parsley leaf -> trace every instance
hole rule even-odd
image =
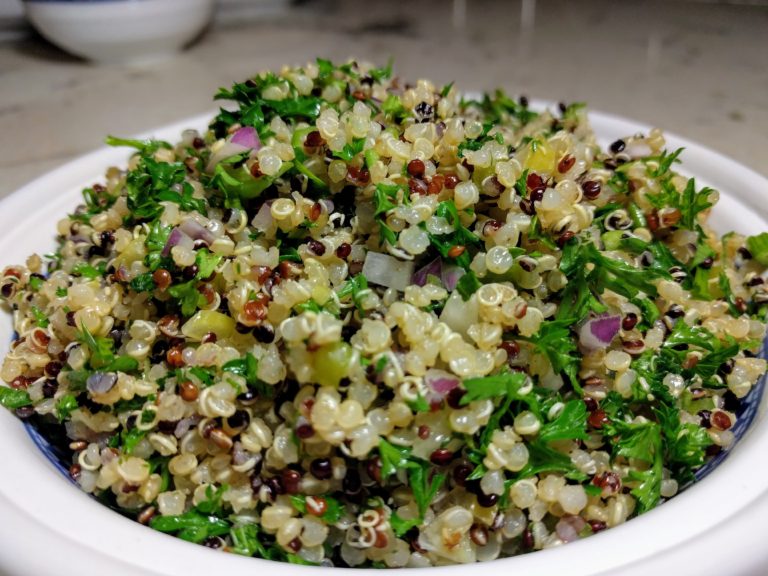
[[[753,236],[748,237],[746,241],[747,247],[755,260],[764,266],[768,266],[768,232],[763,232],[763,233]]]
[[[456,288],[464,301],[468,301],[471,297],[482,285],[474,272],[470,270],[460,277],[456,285]]]
[[[186,166],[181,162],[161,162],[156,160],[150,155],[142,153],[138,166],[129,172],[126,178],[127,201],[130,212],[130,218],[135,221],[153,220],[162,213],[163,208],[160,202],[167,201],[177,203],[184,211],[196,211],[206,215],[205,200],[194,197],[194,189],[191,184],[185,181],[186,173]]]
[[[37,325],[42,328],[46,328],[50,323],[46,314],[36,306],[32,306],[30,309]]]
[[[150,527],[161,532],[174,533],[180,538],[192,542],[198,543],[212,536],[221,536],[230,533],[230,522],[216,516],[202,513],[197,510],[193,509],[180,515],[170,516],[155,515],[150,522]]]
[[[546,357],[550,362],[555,373],[565,373],[576,391],[580,394],[582,393],[578,378],[578,372],[581,363],[581,359],[578,353],[575,338],[570,329],[577,322],[573,319],[564,319],[546,321],[541,324],[538,333],[530,337],[515,336],[516,338],[530,342],[536,351]]]
[[[134,427],[129,430],[123,429],[120,434],[121,442],[121,449],[123,454],[130,455],[141,440],[146,436],[147,432]]]
[[[381,471],[382,479],[386,479],[398,470],[406,467],[408,463],[411,449],[394,445],[382,438],[379,443],[379,454],[382,465]]]
[[[667,466],[670,468],[680,482],[688,482],[694,479],[693,469],[703,465],[706,459],[706,450],[713,442],[704,428],[695,424],[681,422],[678,408],[662,404],[654,410],[658,418],[663,432]]]
[[[205,280],[212,276],[222,259],[222,255],[212,253],[206,248],[202,248],[196,252],[196,265],[199,267],[196,276],[199,280]]]
[[[190,316],[194,314],[198,307],[205,305],[206,301],[204,296],[197,290],[197,279],[172,286],[168,289],[168,293],[173,297],[179,300],[181,311],[184,316]]]
[[[256,555],[262,558],[268,558],[269,555],[264,545],[259,539],[259,526],[256,524],[245,524],[231,528],[229,533],[233,543],[232,552],[241,555],[249,557]]]
[[[369,70],[369,74],[374,81],[381,84],[385,80],[391,78],[392,74],[393,59],[390,58],[386,66],[381,68],[373,68]]]
[[[386,223],[385,217],[387,212],[396,207],[398,201],[397,197],[399,191],[404,189],[401,185],[380,183],[376,185],[374,193],[375,210],[374,215],[376,221],[379,225],[382,245],[385,241],[391,245],[395,245],[397,241],[397,235]]]
[[[252,353],[247,352],[244,357],[232,360],[226,363],[222,366],[222,371],[236,374],[244,378],[248,386],[255,388],[260,396],[268,398],[273,398],[275,391],[274,387],[267,384],[258,378],[258,360]]]
[[[366,142],[366,138],[356,138],[350,143],[346,144],[341,150],[333,152],[333,156],[347,162],[353,161],[351,160],[363,151]]]
[[[411,114],[409,112],[405,107],[400,99],[397,95],[389,94],[382,104],[382,111],[386,117],[390,118],[395,122],[400,122]]]
[[[146,140],[128,139],[116,137],[111,135],[106,138],[105,142],[108,146],[117,147],[131,147],[136,149],[142,154],[147,155],[152,154],[161,148],[170,150],[172,147],[168,142],[150,139]]]
[[[507,372],[496,375],[467,379],[463,380],[463,385],[467,392],[460,400],[460,404],[464,406],[476,400],[489,399],[493,399],[506,396],[516,397],[520,388],[525,384],[527,377],[525,374],[517,372]]]
[[[106,268],[106,262],[100,262],[97,268],[85,262],[78,262],[72,269],[72,275],[91,279],[99,278],[104,275]]]
[[[659,424],[654,422],[630,423],[615,421],[606,429],[615,439],[613,443],[613,457],[623,457],[629,459],[641,460],[649,464],[649,469],[642,471],[630,470],[629,481],[637,483],[630,492],[638,499],[638,508],[640,513],[650,510],[656,506],[661,497],[661,487],[663,460],[661,428]]]
[[[344,511],[343,507],[339,501],[331,496],[324,495],[322,496],[312,496],[313,498],[323,500],[326,505],[326,511],[319,517],[328,524],[331,525],[337,523],[340,519]],[[291,503],[301,514],[305,515],[308,513],[306,504],[307,496],[303,495],[295,495],[291,497]]]
[[[114,342],[111,338],[99,337],[94,337],[84,325],[81,325],[81,329],[77,336],[77,340],[86,345],[90,352],[89,364],[91,368],[97,369],[102,368],[110,364],[114,359]]]
[[[0,386],[0,404],[6,408],[12,410],[32,405],[32,402],[28,393],[24,390],[19,390],[3,386]]]
[[[429,234],[430,241],[444,259],[454,262],[466,270],[468,270],[471,262],[471,257],[469,252],[466,248],[459,256],[451,257],[451,250],[457,246],[467,247],[480,244],[480,239],[472,232],[464,226],[461,222],[458,210],[452,200],[447,200],[439,203],[435,211],[435,215],[446,219],[450,225],[454,228],[454,232],[447,234],[435,235]]]
[[[56,402],[56,411],[59,422],[63,422],[71,416],[71,412],[77,409],[79,405],[75,395],[71,394],[65,394]]]
[[[359,273],[345,283],[337,293],[339,300],[343,300],[350,297],[357,308],[361,315],[365,312],[362,307],[362,299],[369,290],[367,279],[362,273]]]
[[[652,160],[658,164],[656,168],[649,166],[647,168],[647,174],[653,178],[658,178],[666,176],[674,163],[680,163],[679,156],[683,152],[684,148],[679,148],[670,154],[666,150],[662,151],[661,155],[648,157],[643,159],[643,162],[647,164]]]
[[[573,439],[588,439],[586,431],[587,411],[585,403],[579,399],[575,399],[566,403],[560,414],[553,420],[543,425],[539,433],[539,439],[544,442],[548,442],[556,440]]]
[[[137,292],[149,292],[153,291],[156,287],[153,277],[153,275],[150,271],[139,275],[132,279],[130,283],[131,289]]]

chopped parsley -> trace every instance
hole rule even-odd
[[[76,397],[72,394],[66,394],[57,401],[55,408],[59,422],[63,422],[71,417],[71,412],[79,408],[79,405]]]
[[[344,511],[342,505],[337,499],[327,495],[311,497],[324,501],[326,507],[325,512],[319,517],[329,525],[337,523],[340,519]],[[307,503],[306,505],[307,496],[303,495],[295,495],[291,497],[291,503],[297,511],[304,515],[308,515]]]
[[[470,270],[460,277],[456,285],[456,288],[464,301],[468,301],[471,297],[482,285],[478,278],[472,270]]]
[[[453,233],[439,235],[429,234],[430,242],[443,258],[456,264],[468,271],[471,259],[468,247],[480,245],[480,239],[462,224],[460,218],[458,210],[452,200],[446,200],[438,204],[435,215],[446,219],[454,229]],[[452,249],[458,246],[466,248],[456,257]]]
[[[30,310],[35,320],[35,323],[41,328],[45,328],[49,326],[50,322],[46,314],[36,306],[31,306]]]
[[[752,256],[757,262],[764,266],[768,266],[768,232],[764,232],[754,236],[747,237],[746,241],[746,245]]]
[[[565,373],[574,389],[581,395],[581,388],[578,377],[578,372],[581,362],[581,357],[578,352],[575,337],[571,331],[571,327],[577,323],[571,318],[561,318],[561,319],[545,321],[541,324],[539,331],[533,336],[529,337],[515,336],[515,338],[530,342],[533,346],[535,351],[546,357],[550,362],[555,373]]]
[[[13,410],[32,405],[32,402],[28,393],[24,390],[15,389],[3,386],[0,386],[0,405],[4,406],[5,408]]]
[[[401,469],[407,470],[408,478],[408,483],[411,489],[420,514],[419,524],[423,521],[424,513],[446,479],[446,473],[434,473],[430,479],[431,464],[419,458],[412,456],[410,448],[401,447],[392,444],[382,438],[379,443],[379,453],[382,465],[381,474],[384,480]],[[401,521],[395,521],[394,527],[405,528],[405,524]]]

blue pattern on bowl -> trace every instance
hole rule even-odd
[[[739,408],[736,413],[737,421],[731,430],[739,441],[748,430],[758,411],[768,377],[768,373],[759,380],[746,397],[742,399]],[[71,480],[69,473],[70,460],[69,455],[54,446],[28,421],[24,421],[24,425],[28,434],[34,443],[58,471]],[[696,481],[700,480],[710,473],[728,457],[730,451],[724,450],[710,460],[695,473]],[[757,357],[768,359],[768,338],[767,337]]]

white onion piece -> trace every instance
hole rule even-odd
[[[579,342],[581,346],[587,349],[599,349],[607,347],[618,333],[621,326],[621,317],[618,315],[602,315],[588,320],[582,325],[579,331]]]
[[[451,329],[460,334],[469,342],[467,334],[469,327],[479,321],[479,306],[476,294],[472,295],[469,300],[465,302],[458,291],[454,291],[449,297],[440,315],[440,320],[450,327]]]
[[[271,201],[267,201],[262,204],[257,213],[252,220],[251,223],[258,231],[265,233],[274,226],[274,220],[271,213]]]
[[[653,152],[648,144],[644,141],[633,141],[626,145],[626,146],[622,152],[630,157],[634,159],[644,157],[651,156]]]
[[[366,255],[362,272],[365,276],[368,282],[402,291],[411,284],[411,279],[413,275],[414,265],[413,261],[402,261],[394,257],[385,254],[369,251]]]
[[[217,151],[213,153],[206,167],[207,172],[213,172],[217,164],[223,160],[232,156],[238,155],[251,149],[251,148],[232,142],[227,141]]]

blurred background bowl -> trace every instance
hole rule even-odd
[[[28,19],[46,39],[74,55],[102,63],[137,63],[164,59],[173,55],[197,37],[210,21],[213,11],[215,0],[28,0],[25,4]]]

